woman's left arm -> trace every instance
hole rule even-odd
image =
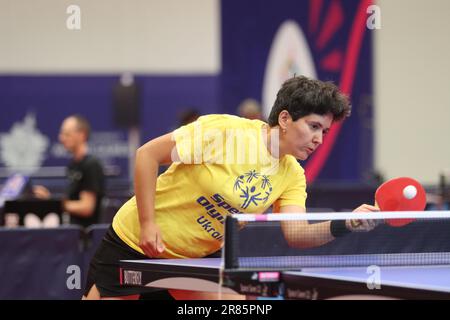
[[[307,248],[321,246],[335,239],[340,236],[353,232],[366,232],[370,231],[383,222],[382,220],[357,219],[353,220],[334,220],[338,226],[335,230],[334,235],[331,231],[333,222],[329,221],[312,224],[305,220],[301,221],[285,221],[281,223],[282,230],[285,238],[290,246],[297,248]],[[280,208],[280,213],[305,213],[305,209],[301,207],[293,205],[288,205]],[[375,212],[380,210],[377,207],[365,204],[364,204],[352,211],[356,212]]]
[[[330,221],[323,222],[312,224],[305,220],[301,221],[285,221],[281,222],[281,225],[284,236],[290,246],[297,248],[307,248],[320,246],[329,242],[330,241],[335,239],[330,232]],[[280,213],[305,213],[305,209],[299,206],[291,205],[280,207]]]

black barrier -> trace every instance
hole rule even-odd
[[[109,225],[94,225],[87,233],[80,227],[72,225],[48,229],[39,229],[17,228],[12,229],[0,228],[0,300],[9,299],[81,299],[84,288],[88,262],[107,229]]]

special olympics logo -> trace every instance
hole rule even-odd
[[[242,209],[246,209],[252,204],[257,207],[262,204],[265,204],[268,200],[271,193],[273,189],[268,176],[260,174],[256,170],[252,170],[248,172],[237,177],[234,184],[234,192],[240,192],[240,197],[244,200],[241,206]]]

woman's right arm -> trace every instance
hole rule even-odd
[[[136,198],[140,224],[140,241],[139,245],[146,255],[150,257],[156,256],[164,251],[163,237],[155,221],[154,215],[156,184],[159,166],[163,164],[169,164],[174,161],[178,161],[178,156],[176,152],[175,143],[172,138],[172,132],[149,141],[138,149],[136,155],[134,183]]]

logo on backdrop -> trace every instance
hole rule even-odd
[[[303,75],[316,80],[317,76],[313,58],[305,36],[300,27],[294,20],[286,20],[279,28],[275,36],[270,50],[264,78],[262,97],[263,111],[266,118],[268,117],[277,93],[283,82],[295,75]]]
[[[6,169],[6,174],[17,173],[28,175],[38,174],[44,172],[54,176],[65,175],[65,169],[54,162],[62,159],[66,160],[71,158],[71,155],[58,140],[58,135],[44,130],[46,127],[41,125],[43,133],[38,128],[39,124],[33,112],[28,112],[23,120],[12,120],[11,129],[7,132],[0,132],[0,171],[2,175]],[[122,132],[114,131],[92,131],[89,143],[89,153],[98,157],[103,162],[109,173],[116,174],[120,174],[129,168],[119,161],[125,158],[128,162],[129,152],[129,144]],[[47,166],[45,171],[40,170]]]
[[[308,8],[308,19],[304,27],[300,27],[295,21],[289,20],[284,21],[279,27],[272,42],[265,71],[262,96],[264,115],[267,116],[276,97],[276,93],[284,81],[295,75],[303,75],[317,80],[316,69],[322,78],[331,79],[339,82],[340,89],[348,96],[352,96],[353,85],[357,75],[356,71],[362,58],[366,65],[371,63],[371,58],[361,55],[363,47],[366,43],[364,34],[367,29],[372,30],[381,28],[381,11],[379,7],[372,5],[372,0],[353,1],[358,4],[353,18],[348,16],[354,10],[347,10],[340,1],[314,1],[310,0]],[[317,178],[327,161],[340,132],[342,122],[337,122],[333,126],[328,137],[323,144],[308,161],[305,168],[307,180],[311,183]],[[360,94],[358,89],[354,99],[358,98]],[[364,166],[369,170],[367,161]],[[310,54],[314,52],[314,60]],[[346,30],[350,23],[350,30]],[[352,174],[360,174],[358,171]],[[362,83],[366,84],[364,78]],[[343,32],[348,35],[343,36]]]
[[[18,172],[26,174],[33,173],[38,170],[45,159],[45,154],[49,144],[49,139],[38,130],[36,126],[36,119],[34,114],[28,113],[22,122],[14,123],[10,131],[0,137],[0,160],[7,168],[13,172]]]

